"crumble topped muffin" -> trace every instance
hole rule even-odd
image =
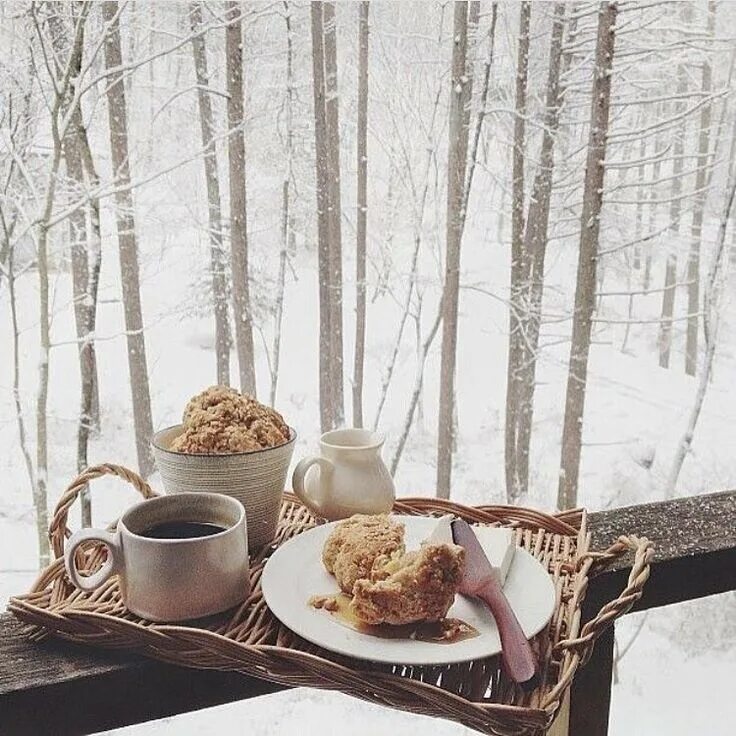
[[[183,414],[184,431],[172,442],[170,450],[194,454],[228,454],[261,450],[282,445],[290,440],[290,431],[282,416],[273,409],[262,404],[249,394],[242,394],[235,389],[224,386],[212,386],[192,398],[188,403]]]

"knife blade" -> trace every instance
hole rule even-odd
[[[499,582],[503,587],[514,558],[516,548],[513,531],[509,528],[477,526],[471,526],[473,531],[483,551],[492,567],[499,577]],[[445,515],[438,518],[431,534],[422,542],[422,546],[430,544],[455,544],[452,535],[451,523],[455,519],[455,515]]]
[[[454,519],[450,524],[453,541],[464,548],[466,553],[465,570],[460,586],[460,594],[478,598],[485,602],[494,618],[500,634],[502,649],[502,660],[509,676],[525,690],[533,690],[538,683],[537,665],[529,643],[501,587],[499,575],[490,563],[471,527],[463,519]]]

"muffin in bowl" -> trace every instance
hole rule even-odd
[[[258,402],[254,397],[225,386],[212,386],[193,397],[184,408],[182,423],[162,430],[155,434],[152,443],[154,456],[166,493],[207,491],[223,493],[237,498],[245,506],[250,550],[258,549],[272,540],[276,530],[283,491],[296,437],[295,432],[277,411]]]

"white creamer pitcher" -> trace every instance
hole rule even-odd
[[[315,515],[330,520],[344,519],[356,513],[373,514],[390,512],[395,499],[395,490],[393,480],[381,457],[381,448],[384,442],[384,436],[369,430],[356,428],[335,430],[322,435],[320,439],[321,455],[302,459],[294,469],[292,480],[294,492]],[[319,466],[308,473],[313,464]]]

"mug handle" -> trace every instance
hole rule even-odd
[[[306,474],[311,466],[317,464],[320,469],[320,486],[322,483],[322,473],[329,478],[334,470],[334,466],[331,461],[321,457],[315,456],[302,459],[296,466],[293,472],[292,479],[292,485],[294,492],[301,501],[314,513],[318,516],[325,518],[324,507],[307,494],[304,482]]]
[[[122,551],[119,540],[119,535],[104,530],[90,529],[81,529],[72,534],[66,546],[64,554],[65,568],[72,583],[82,591],[90,592],[101,586],[112,574],[119,572],[122,567]],[[83,542],[94,541],[102,543],[107,549],[107,559],[100,569],[90,576],[82,576],[76,566],[76,551]]]

